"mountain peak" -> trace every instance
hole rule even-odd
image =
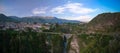
[[[0,13],[0,17],[7,17],[5,15]]]

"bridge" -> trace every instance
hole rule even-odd
[[[51,32],[41,32],[39,33],[51,34],[58,34],[64,38],[65,36],[68,40],[72,35],[76,35],[74,34],[68,34],[70,33],[66,34],[68,33],[63,33]]]

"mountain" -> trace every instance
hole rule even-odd
[[[57,17],[49,16],[30,16],[28,17],[22,17],[25,18],[36,18],[47,19],[53,19]]]
[[[96,32],[100,31],[98,32],[120,32],[120,12],[115,12],[117,13],[103,13],[98,15],[92,20],[88,23],[88,30]]]
[[[0,22],[7,22],[5,21],[10,22],[16,22],[16,20],[8,17],[3,14],[0,14]]]
[[[0,21],[9,22],[9,21],[12,22],[27,22],[32,23],[36,22],[41,23],[61,23],[59,24],[64,23],[80,23],[80,21],[72,20],[58,19],[60,18],[49,16],[38,16],[24,17],[20,17],[22,18],[15,16],[5,16],[4,14],[0,14]]]
[[[60,18],[46,16],[46,17],[39,16],[35,17],[37,16],[32,16],[30,17],[23,17],[21,20],[24,22],[32,22],[45,23],[61,23],[59,24],[64,23],[80,23],[80,21],[71,20],[59,19]]]
[[[21,18],[16,16],[7,16],[10,18],[15,20],[19,22],[21,21]]]

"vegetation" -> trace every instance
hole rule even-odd
[[[117,53],[120,49],[120,43],[118,39],[119,37],[120,39],[120,36],[118,35],[114,35],[114,38],[113,35],[97,34],[80,34],[82,35],[78,35],[79,39],[79,45],[81,49],[80,48],[80,53]]]
[[[78,44],[79,48],[79,53],[119,53],[120,51],[120,23],[120,13],[102,13],[104,14],[100,14],[97,16],[90,22],[86,24],[70,23],[59,24],[59,23],[54,24],[50,24],[50,29],[45,29],[44,27],[40,28],[41,32],[35,32],[37,31],[30,29],[32,28],[27,28],[27,30],[23,31],[16,31],[12,29],[2,30],[0,30],[0,51],[3,53],[64,53],[65,45],[64,47],[64,42],[68,43],[67,44],[66,48],[66,52],[69,53],[71,50],[72,48],[76,53],[75,47],[73,49],[72,46],[73,46],[77,46],[74,44],[72,45],[71,42]],[[69,34],[73,35],[68,38],[67,36],[65,41],[64,39],[63,36],[65,34]],[[75,42],[73,41],[77,41],[77,43]],[[35,22],[34,24],[36,24]]]
[[[120,12],[116,12],[118,13],[104,13],[100,14],[97,16],[92,20],[88,23],[88,30],[90,30],[96,32],[103,32],[106,33],[104,32],[109,33],[114,33],[112,32],[117,33],[119,33],[120,31],[120,20],[119,22],[120,18]]]
[[[17,31],[11,30],[7,30],[3,31],[5,30],[0,30],[0,41],[1,45],[0,43],[1,52],[4,53],[51,53],[49,52],[56,53],[62,53],[63,51],[62,52],[63,46],[63,42],[62,44],[63,40],[60,35],[59,37],[59,34],[52,34],[40,33],[32,31],[26,31],[28,32],[22,31]]]

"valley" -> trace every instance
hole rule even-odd
[[[82,22],[73,20],[67,20],[55,18],[54,17],[49,19],[48,17],[43,19],[44,18],[35,17],[30,18],[32,17],[26,18],[17,18],[13,16],[10,16],[10,17],[3,14],[0,14],[0,43],[1,52],[4,53],[120,53],[120,20],[120,13],[118,12],[114,13],[104,13],[97,15],[94,19],[87,23]]]

